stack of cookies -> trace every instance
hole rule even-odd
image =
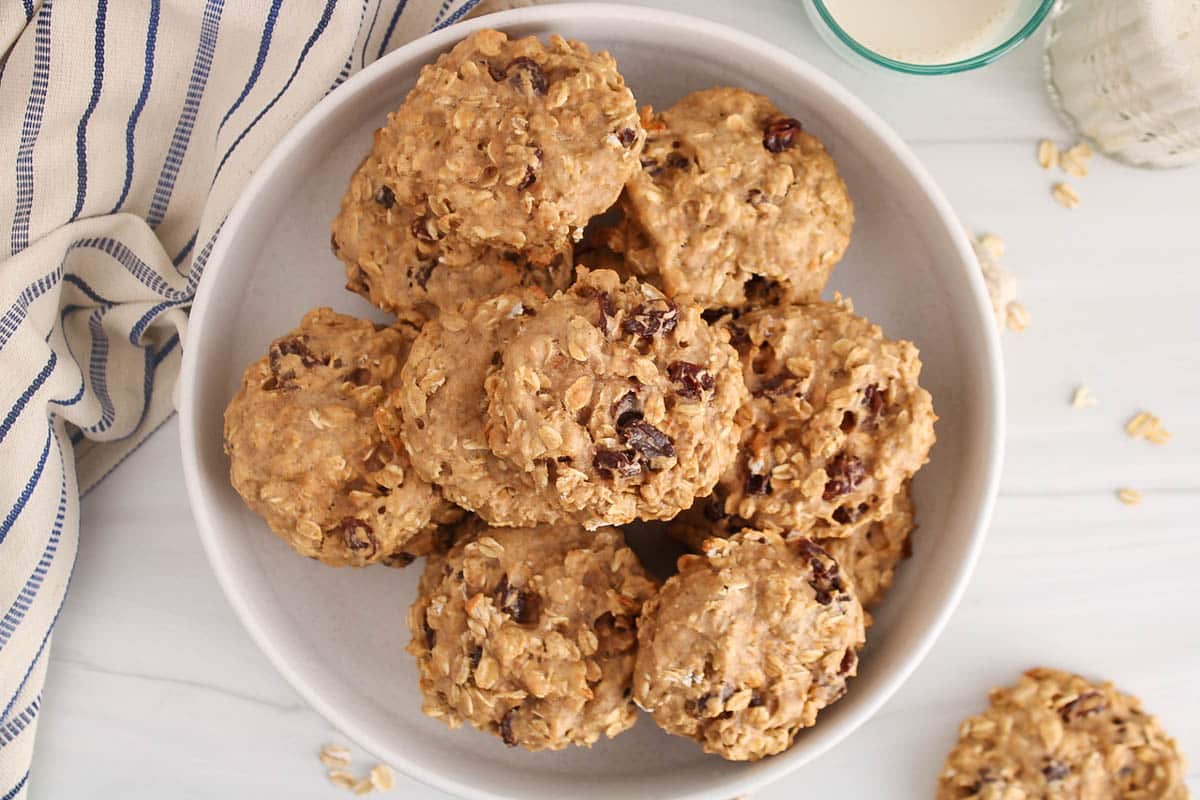
[[[848,690],[875,606],[889,587],[915,524],[909,481],[929,457],[935,417],[913,344],[889,339],[842,298],[819,298],[850,240],[854,209],[833,160],[819,141],[764,97],[734,87],[696,91],[661,113],[638,108],[611,56],[559,38],[511,40],[498,31],[480,31],[428,66],[354,173],[333,226],[332,244],[353,290],[395,316],[388,327],[316,308],[249,368],[224,420],[232,483],[251,509],[298,552],[333,566],[402,565],[427,558],[408,619],[426,713],[456,728],[464,722],[533,751],[589,744],[629,729],[644,708],[660,726],[730,760],[754,760],[780,752]],[[620,527],[646,523],[690,548],[663,583],[647,572]]]

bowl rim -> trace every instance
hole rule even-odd
[[[536,5],[487,15],[433,31],[397,49],[360,71],[306,112],[276,144],[252,175],[219,230],[190,314],[189,329],[201,330],[210,311],[211,287],[230,266],[226,251],[273,174],[283,167],[294,147],[341,108],[357,89],[422,49],[444,51],[476,29],[526,24],[546,25],[561,20],[576,23],[590,19],[681,28],[727,41],[732,47],[758,50],[824,90],[886,144],[921,189],[950,234],[964,268],[975,263],[970,244],[947,199],[909,147],[885,121],[833,78],[796,56],[749,33],[683,13],[611,3],[575,3],[558,5]],[[881,677],[874,695],[853,713],[839,718],[839,727],[805,751],[790,750],[756,763],[756,767],[698,792],[671,795],[679,800],[726,800],[731,796],[755,791],[830,750],[871,719],[922,663],[962,599],[982,549],[996,499],[1004,453],[1005,391],[998,333],[981,272],[968,268],[965,275],[974,299],[992,392],[982,398],[980,411],[989,447],[965,558],[945,594],[945,599],[913,648],[890,674]],[[332,725],[371,754],[388,752],[391,763],[406,775],[430,787],[465,798],[495,800],[507,797],[437,772],[378,743],[303,678],[288,655],[277,647],[270,627],[258,618],[235,576],[206,496],[198,432],[197,381],[200,345],[184,348],[178,387],[181,454],[189,502],[205,552],[225,596],[253,641],[296,692]]]
[[[821,20],[836,37],[855,54],[876,65],[905,74],[927,76],[948,75],[977,69],[992,63],[1018,47],[1034,34],[1054,7],[1057,0],[1042,0],[1024,25],[1008,38],[996,46],[968,58],[933,64],[919,64],[890,58],[864,45],[843,28],[828,9],[824,0],[811,0],[812,6]]]

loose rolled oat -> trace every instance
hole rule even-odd
[[[1039,143],[1038,152],[1038,161],[1041,167],[1046,170],[1050,170],[1057,166],[1059,161],[1059,151],[1057,145],[1052,141],[1048,139],[1044,139]]]
[[[390,767],[384,764],[376,764],[370,771],[369,776],[372,786],[376,789],[382,791],[388,791],[394,788],[395,780],[394,774]]]
[[[1087,408],[1097,406],[1098,400],[1092,391],[1086,386],[1081,385],[1074,390],[1071,403],[1074,408]]]
[[[328,744],[323,747],[319,756],[321,761],[326,767],[333,768],[339,768],[348,766],[351,762],[351,755],[349,749],[343,746],[334,744]]]
[[[1017,332],[1023,331],[1029,326],[1031,319],[1030,314],[1024,305],[1018,301],[1012,301],[1006,308],[1006,323],[1010,330]]]
[[[1118,498],[1123,504],[1132,506],[1141,504],[1143,496],[1141,492],[1135,489],[1129,488],[1123,488],[1118,491]]]
[[[1078,208],[1081,202],[1079,195],[1073,187],[1065,183],[1056,183],[1052,188],[1052,196],[1059,204],[1068,209],[1073,209]]]
[[[1164,445],[1169,442],[1171,435],[1163,426],[1160,419],[1151,413],[1143,411],[1131,418],[1127,424],[1125,430],[1130,437],[1143,439],[1157,445]]]

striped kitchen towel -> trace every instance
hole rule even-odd
[[[461,19],[477,0],[180,0],[3,0],[0,11],[0,163],[9,175],[0,198],[0,686],[0,800],[24,797],[51,634],[69,582],[76,554],[80,491],[86,491],[170,415],[172,390],[186,338],[186,312],[222,222],[252,170],[302,114],[359,69],[405,41]]]

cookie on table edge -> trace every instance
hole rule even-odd
[[[1109,682],[1096,683],[1082,677],[1054,669],[1038,668],[1023,673],[1016,686],[992,689],[989,709],[961,723],[958,742],[949,754],[939,779],[936,800],[1004,800],[1011,797],[1039,797],[1055,800],[1082,798],[1144,798],[1148,800],[1186,800],[1190,795],[1185,783],[1184,760],[1174,740],[1163,731],[1155,718],[1145,713],[1137,699],[1119,691]]]

